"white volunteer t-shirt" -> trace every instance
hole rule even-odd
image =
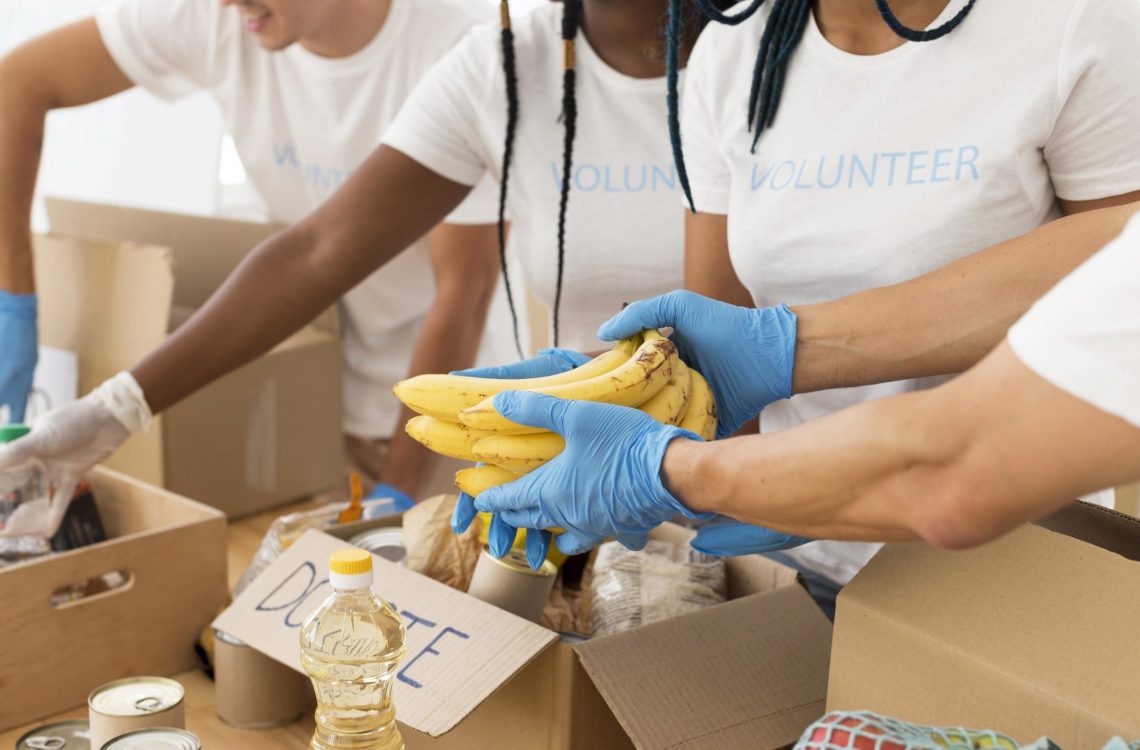
[[[774,127],[764,132],[753,155],[745,120],[754,59],[767,17],[766,9],[740,27],[708,26],[690,60],[683,119],[684,146],[698,210],[727,214],[731,262],[758,305],[815,303],[906,280],[1033,229],[1059,216],[1056,198],[1085,201],[1140,189],[1140,2],[1133,0],[988,0],[977,4],[960,27],[934,43],[910,43],[876,56],[856,56],[837,49],[824,38],[812,18],[791,59]],[[784,429],[862,401],[929,386],[940,381],[925,379],[800,395],[765,408],[761,424],[765,431]],[[816,543],[791,553],[808,567],[845,583],[878,548],[874,545]],[[962,8],[965,0],[953,0],[933,25],[940,25]]]
[[[245,170],[265,202],[272,219],[288,223],[301,219],[328,198],[378,145],[382,134],[421,77],[474,26],[488,18],[492,9],[485,3],[466,0],[395,0],[378,35],[357,53],[343,58],[324,58],[295,44],[280,52],[265,51],[243,27],[237,8],[222,7],[217,0],[117,0],[99,10],[97,21],[102,39],[117,64],[132,81],[164,99],[175,99],[201,89],[210,91],[218,102]],[[425,240],[418,242],[360,284],[342,300],[345,371],[345,430],[361,437],[388,437],[393,433],[400,407],[390,390],[406,373],[420,324],[434,297],[434,282]],[[480,190],[450,219],[458,223],[491,223],[495,217],[494,190]]]
[[[1047,381],[1099,409],[1119,417],[1140,428],[1140,215],[1136,215],[1129,223],[1121,235],[1057,285],[1011,328],[1008,338],[1011,346],[1023,363]]]
[[[638,79],[620,74],[602,61],[580,32],[576,39],[578,120],[568,212],[559,345],[581,351],[609,348],[596,339],[596,329],[626,302],[672,290],[683,284],[683,212],[679,207],[679,190],[668,141],[664,78]],[[550,311],[554,306],[557,262],[557,231],[563,145],[562,98],[561,4],[550,3],[514,23],[520,110],[509,183],[510,252],[518,258],[529,289]],[[384,142],[451,180],[472,185],[488,172],[499,179],[505,136],[507,109],[499,29],[494,25],[476,30],[427,76],[384,137]]]

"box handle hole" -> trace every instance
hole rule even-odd
[[[119,593],[124,592],[133,586],[134,578],[130,572],[125,570],[117,570],[87,579],[80,582],[59,587],[52,593],[50,601],[54,608],[61,609],[79,605]]]

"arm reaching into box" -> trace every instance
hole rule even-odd
[[[22,422],[37,360],[37,315],[30,219],[47,113],[53,109],[76,106],[102,99],[130,88],[132,83],[119,69],[104,46],[93,18],[64,27],[24,44],[0,59],[0,173],[5,176],[0,182],[0,352],[0,406],[8,405],[12,422]]]
[[[157,414],[209,383],[261,355],[317,317],[345,293],[436,225],[461,202],[472,187],[448,180],[389,146],[380,146],[330,199],[305,219],[259,245],[194,316],[132,370],[152,410]]]

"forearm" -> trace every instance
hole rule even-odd
[[[895,540],[917,538],[920,521],[904,492],[907,485],[939,463],[937,446],[929,445],[922,415],[925,394],[910,394],[891,399],[864,404],[785,432],[741,437],[707,443],[675,439],[667,451],[662,473],[670,490],[688,507],[699,512],[715,512],[745,522],[803,536],[855,540]]]
[[[485,322],[489,296],[465,294],[462,289],[451,293],[442,290],[436,294],[440,304],[433,305],[424,322],[413,353],[408,372],[409,377],[426,373],[439,373],[468,368],[474,365]],[[382,480],[400,489],[415,498],[421,494],[425,478],[436,460],[435,454],[408,436],[404,431],[404,425],[416,414],[404,406],[391,442]]]
[[[0,290],[21,294],[35,293],[34,270],[30,224],[32,204],[44,133],[44,120],[50,104],[28,82],[27,77],[11,63],[11,58],[0,59],[0,174],[5,175],[0,181]]]
[[[793,308],[798,317],[796,362],[793,373],[793,390],[797,393],[961,372],[977,363],[1002,340],[1010,325],[1053,285],[1121,232],[1127,220],[1140,206],[1133,204],[1087,212],[1060,219],[1020,237],[986,249],[943,268],[910,281],[857,294],[837,301]]]
[[[391,148],[381,147],[325,205],[307,219],[259,245],[207,303],[160,347],[132,369],[153,412],[158,413],[212,381],[260,355],[316,317],[342,295],[429,230],[460,202],[470,188],[448,181]]]

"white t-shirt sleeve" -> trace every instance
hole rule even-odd
[[[476,185],[487,170],[486,156],[481,153],[478,132],[483,119],[481,113],[487,105],[489,88],[496,79],[495,68],[498,58],[498,29],[487,25],[474,30],[453,50],[437,63],[417,86],[383,136],[382,142],[400,151],[435,172],[453,181],[468,185]]]
[[[213,85],[220,72],[214,68],[215,52],[222,40],[219,25],[221,12],[227,12],[215,0],[115,0],[98,10],[96,21],[103,43],[120,69],[137,85],[164,99],[173,100]]]
[[[716,84],[724,75],[718,76],[718,68],[722,63],[716,52],[717,35],[725,31],[710,23],[703,32],[692,53],[685,74],[681,119],[682,141],[686,167],[695,204],[698,211],[717,214],[728,214],[731,183],[731,174],[728,162],[718,147],[722,139],[717,114],[719,110],[716,99],[720,94]]]
[[[1053,132],[1043,150],[1058,197],[1070,200],[1091,200],[1125,193],[1140,189],[1140,82],[1140,5],[1137,0],[1085,0],[1076,4],[1062,47],[1058,71],[1058,95],[1060,109]]]
[[[445,223],[456,225],[474,225],[497,224],[500,192],[500,183],[487,173],[479,182],[458,207],[445,219]]]
[[[1011,329],[1008,337],[1011,347],[1023,363],[1047,381],[1100,409],[1140,427],[1140,215],[1136,215],[1121,235],[1062,281],[1040,300]]]

